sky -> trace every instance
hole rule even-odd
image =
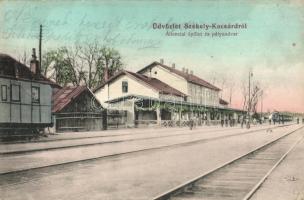
[[[0,1],[0,52],[9,54],[18,59],[25,51],[29,53],[34,46],[38,49],[39,24],[43,24],[43,52],[63,46],[70,47],[74,45],[97,40],[100,44],[115,48],[121,53],[126,70],[136,71],[153,62],[164,58],[164,63],[170,65],[174,63],[179,70],[184,67],[193,70],[195,74],[223,89],[221,96],[228,101],[231,94],[231,107],[241,108],[242,103],[242,89],[248,82],[248,72],[253,71],[252,84],[258,84],[263,90],[263,111],[271,111],[276,110],[283,111],[304,112],[304,62],[303,58],[304,48],[304,2],[300,0],[272,0],[265,2],[257,0],[249,1],[241,0],[204,0],[200,1],[190,0],[118,1],[29,1]],[[185,32],[186,36],[166,36],[167,31],[171,32],[171,29],[153,29],[153,23],[182,24],[186,23],[199,24],[247,24],[247,29],[208,29],[188,30],[182,29],[172,30],[176,32]],[[230,32],[238,34],[235,36],[212,36],[215,32],[224,33]],[[186,34],[197,32],[203,35],[191,37]],[[209,32],[209,36],[204,35]]]

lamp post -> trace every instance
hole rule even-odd
[[[247,126],[248,130],[250,127],[250,117],[251,101],[251,78],[253,75],[253,74],[250,70],[249,72],[249,76],[248,83],[249,87],[248,85],[249,92],[248,103],[248,108],[247,115],[248,119]]]

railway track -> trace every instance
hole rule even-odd
[[[293,134],[303,128],[303,126],[295,130],[250,152],[226,163],[225,164],[214,169],[187,182],[161,194],[153,198],[153,200],[196,200],[200,199],[209,200],[239,200],[248,200],[259,188],[271,173],[284,159],[293,148],[304,138],[303,133],[301,136]]]
[[[41,151],[47,151],[61,149],[69,148],[82,147],[98,145],[115,143],[136,141],[154,139],[171,137],[189,135],[206,134],[206,129],[202,132],[193,130],[193,131],[185,133],[177,133],[166,135],[154,136],[138,138],[123,139],[107,141],[91,142],[79,144],[67,145],[63,146],[47,147],[30,149],[20,150],[7,151],[1,152],[0,150],[0,155],[6,156],[5,155],[23,154]],[[46,143],[67,140],[74,141],[72,140],[93,139],[109,137],[118,137],[118,136],[122,137],[130,135],[143,135],[143,133],[134,133],[132,134],[115,135],[103,136],[96,136],[80,138],[63,139],[59,139],[39,142],[40,143]],[[223,131],[223,129],[212,130],[213,133]],[[231,130],[232,131],[236,129],[240,129],[239,127],[235,127],[229,130]],[[181,132],[186,130],[183,130],[185,129],[181,130],[175,131],[177,132]],[[2,144],[5,145],[10,145],[14,143],[9,143],[11,144]],[[38,143],[37,140],[36,142],[32,142],[34,143]]]
[[[62,161],[49,164],[45,163],[38,166],[33,166],[25,168],[21,167],[20,169],[9,170],[5,170],[2,172],[0,172],[0,175],[10,174],[28,171],[38,169],[60,166],[65,166],[78,163],[82,163],[105,158],[109,158],[131,154],[157,150],[162,149],[170,148],[179,146],[183,146],[190,145],[198,143],[207,142],[214,140],[220,139],[237,136],[240,135],[250,134],[261,131],[266,130],[266,128],[262,128],[264,129],[252,130],[240,133],[230,134],[228,135],[209,138],[206,138],[189,141],[183,142],[164,145],[149,147],[140,149],[136,149],[122,152],[115,153],[90,156],[85,158],[75,159],[70,160],[62,162]],[[273,127],[273,129],[279,128],[283,126],[279,126],[277,127]],[[9,160],[11,160],[11,157],[8,157]],[[288,126],[289,125],[284,125],[284,126]],[[7,156],[3,156],[3,158],[5,157]]]
[[[155,139],[172,137],[189,135],[193,135],[206,134],[206,132],[202,132],[193,130],[193,131],[186,133],[176,133],[168,135],[154,136],[150,137],[136,138],[117,140],[107,141],[95,142],[79,144],[60,146],[37,148],[21,150],[17,150],[0,152],[0,156],[6,156],[22,154],[26,154],[44,151],[48,151],[55,150],[71,148],[77,148],[90,146],[108,144],[115,143],[128,142],[146,140],[151,140]],[[214,139],[225,138],[223,137],[237,136],[237,135],[250,133],[258,131],[265,130],[269,129],[269,127],[262,127],[262,128],[250,130],[243,132],[243,131],[231,134],[224,135],[211,138],[200,139],[197,141],[200,141],[204,140],[209,141]],[[293,125],[291,124],[286,124],[288,125],[283,125],[275,127],[272,127],[272,129]],[[220,129],[216,130],[211,131],[214,133],[223,131],[223,129]],[[234,128],[229,131],[232,131],[238,128]]]
[[[50,143],[54,142],[70,140],[89,139],[103,138],[114,137],[118,137],[134,135],[142,135],[145,131],[145,135],[146,134],[152,131],[151,130],[155,131],[155,129],[148,129],[148,131],[143,129],[134,129],[137,131],[142,130],[143,132],[135,132],[133,131],[121,134],[115,134],[111,133],[107,135],[91,135],[75,137],[61,138],[46,139],[36,140],[32,140],[16,141],[4,142],[0,142],[0,144],[7,145],[15,144],[32,143],[46,143],[50,142]],[[185,130],[186,129],[190,129],[187,127],[180,127],[182,128],[175,129],[174,132],[180,132]],[[212,130],[217,127],[213,127],[207,130]],[[238,127],[231,127],[234,129],[240,128]],[[163,130],[167,130],[169,129],[165,129]]]

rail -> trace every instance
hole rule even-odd
[[[296,129],[274,140],[262,145],[255,149],[249,152],[235,158],[207,172],[184,183],[165,192],[153,198],[153,200],[165,200],[174,199],[175,195],[178,198],[179,195],[183,196],[183,200],[184,199],[188,199],[194,198],[195,193],[197,190],[201,199],[203,194],[198,187],[202,187],[206,188],[207,186],[208,176],[211,183],[213,177],[211,176],[218,172],[218,174],[222,175],[228,167],[231,167],[239,161],[246,160],[245,162],[250,159],[243,159],[249,156],[257,156],[258,152],[268,148],[282,139],[303,128],[303,126]],[[274,169],[286,156],[304,137],[302,136],[296,142],[292,143],[291,147],[288,147],[287,151],[277,160],[270,170],[266,171],[266,175],[261,178],[257,183],[253,185],[252,189],[244,195],[243,200],[248,200],[261,185],[266,179],[269,175]],[[259,169],[259,167],[252,167],[248,170]],[[228,188],[231,183],[228,181]],[[207,180],[206,183],[202,181]],[[267,161],[271,159],[265,159]],[[231,180],[231,176],[230,178],[227,180]],[[222,199],[221,197],[217,199]],[[229,170],[226,171],[229,173]],[[217,179],[223,180],[220,178]],[[184,194],[187,196],[182,195]],[[244,163],[247,164],[249,163]],[[208,191],[207,194],[208,196]]]

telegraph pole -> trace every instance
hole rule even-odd
[[[253,75],[250,69],[249,73],[249,77],[248,81],[249,83],[249,88],[248,86],[249,90],[248,105],[248,112],[247,110],[248,119],[247,128],[250,128],[250,114],[251,100],[251,76]]]
[[[40,25],[39,41],[39,57],[40,69],[41,71],[42,57],[42,50],[41,52],[42,44],[42,25]]]
[[[262,90],[261,97],[261,115],[262,117],[263,109],[263,92]]]

